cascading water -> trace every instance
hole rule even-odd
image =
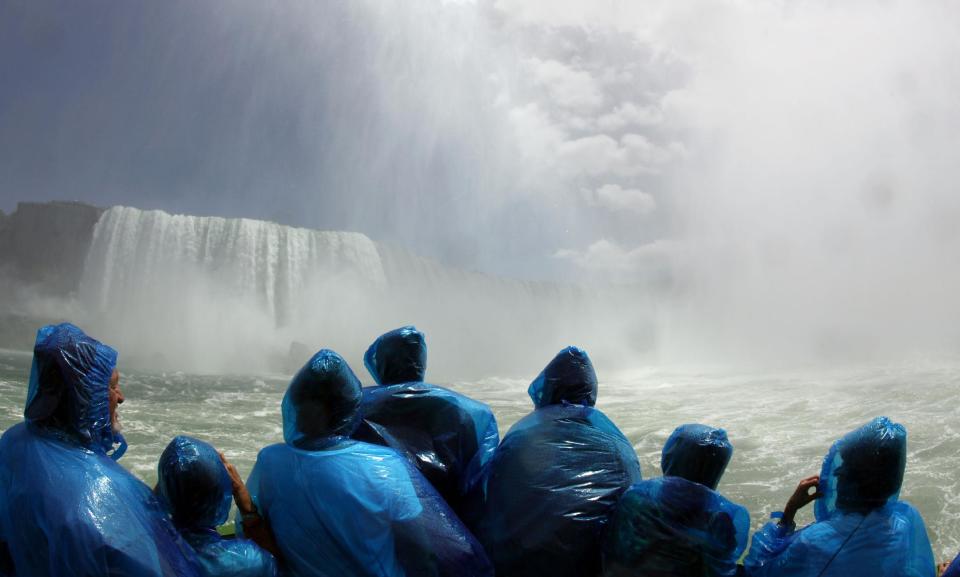
[[[378,243],[359,233],[308,230],[257,220],[177,215],[117,206],[106,211],[95,227],[80,286],[79,301],[91,318],[86,321],[140,364],[187,370],[238,372],[290,368],[286,355],[324,347],[339,348],[358,365],[363,348],[380,332],[401,324],[415,323],[429,334],[434,368],[448,368],[457,375],[522,366],[562,345],[574,342],[589,345],[599,326],[609,340],[610,322],[604,323],[601,311],[615,311],[605,300],[611,291],[561,284],[513,280],[447,267],[397,247]]]
[[[316,277],[348,279],[374,287],[382,287],[386,281],[377,250],[372,241],[363,234],[293,228],[259,220],[170,215],[160,211],[146,211],[125,207],[115,207],[106,212],[97,225],[81,285],[82,296],[102,312],[133,295],[152,291],[167,284],[183,268],[205,274],[225,291],[222,296],[252,302],[280,326],[287,324],[294,312],[289,309],[293,301]]]
[[[335,311],[341,303],[349,303],[352,295],[383,292],[386,282],[376,247],[370,239],[359,233],[318,231],[288,227],[263,221],[177,215],[117,206],[105,212],[96,226],[80,286],[80,300],[99,318],[111,319],[103,327],[148,360],[162,364],[175,359],[195,368],[253,368],[266,357],[280,355],[292,339],[291,333],[307,317],[300,307],[310,294],[318,299],[314,306],[328,306]],[[337,320],[337,314],[326,314],[326,319]]]

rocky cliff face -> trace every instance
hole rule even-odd
[[[47,203],[21,202],[13,213],[0,218],[0,275],[7,281],[37,292],[40,296],[65,297],[77,291],[83,271],[85,259],[92,239],[94,227],[105,209],[75,202],[53,202]]]

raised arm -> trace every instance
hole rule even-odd
[[[252,541],[262,548],[270,553],[277,559],[281,559],[280,551],[266,519],[261,516],[245,484],[236,469],[221,452],[220,456],[230,476],[234,500],[242,517],[242,527],[244,536]]]

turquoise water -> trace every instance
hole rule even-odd
[[[771,511],[780,509],[800,478],[819,472],[820,459],[836,437],[877,415],[886,415],[908,427],[909,457],[902,496],[913,503],[924,515],[937,558],[950,559],[960,548],[960,490],[956,483],[960,460],[960,362],[928,362],[911,365],[763,373],[724,370],[652,369],[617,375],[600,374],[601,386],[598,406],[619,425],[638,451],[644,476],[659,476],[659,451],[673,427],[686,422],[702,422],[726,428],[736,449],[719,490],[750,509],[755,527],[762,523]],[[156,480],[156,461],[167,442],[178,433],[203,438],[223,450],[245,476],[250,470],[261,447],[281,440],[280,403],[289,376],[192,375],[180,373],[153,374],[123,371],[120,382],[127,400],[119,409],[130,448],[121,462],[150,485]],[[450,387],[489,403],[497,416],[502,434],[531,408],[525,392],[529,379],[490,378],[478,381],[448,383]],[[0,429],[21,421],[30,361],[28,353],[0,351]],[[812,510],[800,514],[799,522],[809,521]]]

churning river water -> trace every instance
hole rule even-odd
[[[877,415],[886,415],[907,427],[909,453],[902,497],[915,505],[924,516],[937,559],[950,560],[960,548],[960,362],[927,361],[908,365],[780,372],[756,372],[652,368],[627,374],[605,375],[600,367],[599,405],[627,435],[639,455],[644,477],[659,476],[659,452],[672,429],[683,423],[700,422],[725,428],[736,450],[718,489],[750,510],[755,529],[774,511],[781,509],[799,479],[819,472],[820,462],[833,440]],[[121,463],[151,486],[156,480],[156,461],[168,441],[177,434],[189,434],[206,440],[225,452],[244,476],[249,473],[260,447],[282,440],[280,404],[289,376],[158,374],[121,372],[121,385],[127,400],[119,409],[129,449]],[[480,381],[445,383],[490,405],[498,418],[501,434],[532,408],[525,392],[529,379],[488,378]],[[0,430],[21,421],[31,357],[25,352],[0,351]],[[798,522],[809,522],[812,512],[810,507],[799,515]]]

